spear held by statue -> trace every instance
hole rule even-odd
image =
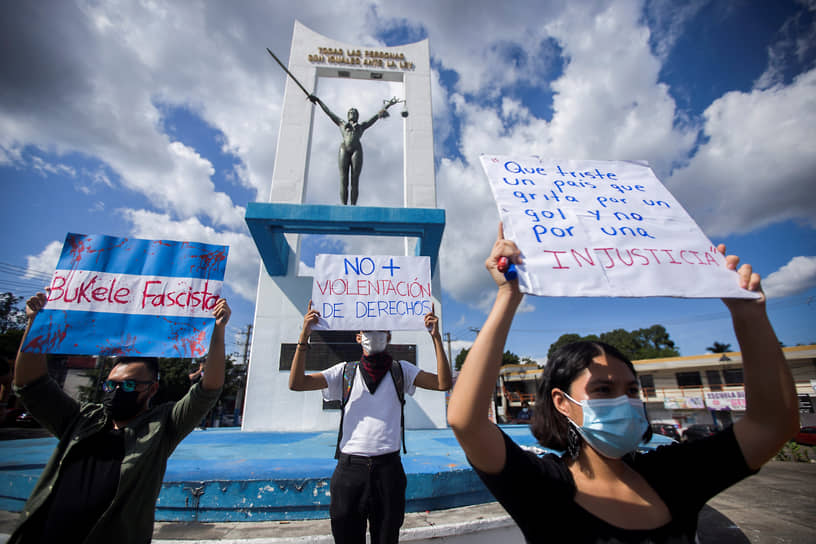
[[[313,96],[288,69],[276,55],[268,48],[266,48],[267,51],[284,71],[311,100],[312,96]],[[388,116],[386,109],[398,103],[404,103],[405,101],[394,97],[383,101],[384,103],[383,107],[384,117]],[[402,116],[406,118],[408,113],[405,108],[402,112]]]
[[[265,48],[268,52],[285,72],[298,86],[309,98],[313,94],[309,92],[288,69],[272,51],[268,48]]]

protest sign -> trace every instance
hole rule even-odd
[[[312,293],[312,307],[321,313],[315,329],[332,330],[419,330],[425,328],[424,317],[432,308],[430,262],[429,257],[342,255],[318,254],[315,260],[315,272]]]
[[[206,354],[214,324],[212,311],[220,295],[229,247],[189,242],[138,239],[68,233],[48,291],[48,302],[35,318],[23,349],[28,352],[93,355],[185,357],[198,357]]]
[[[664,296],[695,298],[723,297],[756,298],[758,294],[738,287],[736,273],[726,268],[724,258],[679,203],[660,182],[644,161],[549,160],[532,157],[482,155],[481,162],[487,176],[503,222],[505,238],[513,240],[522,252],[525,263],[517,268],[521,292],[544,296],[605,296],[628,297]]]

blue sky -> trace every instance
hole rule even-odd
[[[446,209],[447,223],[440,257],[444,332],[452,335],[454,353],[472,342],[494,292],[482,264],[494,239],[498,215],[477,159],[480,153],[526,154],[575,159],[645,159],[712,240],[725,243],[763,275],[772,323],[785,345],[816,342],[816,4],[813,0],[547,2],[423,1],[321,2],[4,2],[0,7],[0,184],[3,200],[0,289],[25,297],[46,284],[66,232],[190,240],[231,245],[225,292],[234,310],[230,351],[240,351],[236,337],[252,320],[260,262],[242,216],[248,202],[267,200],[277,140],[285,76],[263,50],[268,46],[286,62],[295,19],[323,35],[363,46],[398,45],[426,38],[430,40],[438,205]],[[700,354],[715,341],[736,344],[724,306],[719,300],[528,298],[513,325],[507,349],[542,361],[550,344],[563,333],[586,334],[664,324],[683,355]],[[361,183],[361,205],[401,206],[402,135],[396,116],[379,123],[365,135],[366,162]],[[336,204],[336,129],[323,114],[315,116],[306,202]],[[316,91],[337,112],[356,105],[365,119],[400,88],[387,83],[369,84],[321,80]],[[349,239],[310,239],[307,247],[338,252],[355,247]]]

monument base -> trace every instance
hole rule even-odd
[[[156,520],[171,522],[293,521],[327,518],[330,499],[329,484],[336,462],[333,457],[337,438],[336,432],[243,432],[236,428],[215,428],[194,431],[179,446],[169,460],[156,510]],[[406,430],[407,454],[403,454],[403,463],[408,480],[406,495],[406,512],[426,512],[492,502],[493,498],[471,468],[450,429]],[[0,467],[0,485],[5,490],[0,499],[0,510],[20,512],[57,442],[53,437],[27,440],[13,440],[0,443],[0,458],[7,460]],[[504,426],[504,430],[520,445],[535,445],[535,440],[526,426]]]

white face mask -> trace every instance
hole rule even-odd
[[[361,333],[361,345],[365,352],[369,354],[375,354],[383,352],[386,349],[388,340],[387,332],[381,331],[366,331]]]

